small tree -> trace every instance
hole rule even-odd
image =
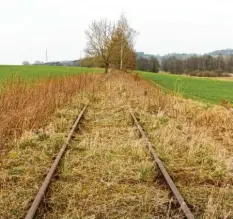
[[[233,73],[233,54],[231,54],[228,59],[228,71],[229,73]]]
[[[108,71],[110,64],[111,58],[113,53],[113,49],[116,43],[116,41],[114,37],[115,29],[115,25],[109,21],[105,19],[106,20],[95,21],[94,20],[90,26],[89,25],[89,30],[86,31],[87,42],[87,46],[85,50],[85,51],[89,56],[94,57],[100,57],[102,62],[104,63],[105,69],[105,73],[108,73]]]
[[[151,69],[150,68],[151,72],[153,72],[158,73],[159,71],[160,65],[158,59],[155,57],[151,57],[150,61]]]
[[[26,61],[24,61],[23,60],[22,65],[30,65],[30,62]]]
[[[118,38],[118,42],[120,43],[120,68],[122,71],[124,65],[123,61],[125,57],[125,53],[129,53],[129,51],[132,51],[132,55],[134,55],[134,40],[137,34],[137,33],[134,29],[130,27],[127,19],[124,14],[122,14],[118,23],[116,31],[116,34]]]
[[[41,61],[37,61],[39,60],[35,61],[34,65],[42,65],[44,63]]]

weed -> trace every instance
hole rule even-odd
[[[141,169],[140,167],[140,177],[139,177],[141,181],[145,181],[148,175],[148,169],[146,167],[142,167]]]
[[[48,134],[44,132],[38,134],[38,139],[39,141],[43,141],[49,138],[50,137],[49,134]]]
[[[159,120],[160,124],[164,125],[168,124],[169,120],[169,118],[165,117],[161,117],[157,120]]]

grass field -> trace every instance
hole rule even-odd
[[[209,79],[210,78],[197,78],[186,76],[166,74],[158,74],[146,72],[139,72],[142,77],[167,89],[176,92],[181,93],[184,97],[211,103],[218,104],[223,100],[229,100],[232,104],[233,96],[233,81]],[[94,68],[76,67],[54,66],[24,66],[0,65],[0,81],[9,78],[15,77],[19,77],[22,79],[28,79],[33,80],[41,78],[72,75],[76,75],[82,73],[102,73],[103,69]]]
[[[86,73],[91,72],[102,73],[104,69],[91,68],[79,67],[75,67],[55,66],[22,66],[0,65],[0,80],[1,80],[15,76],[19,77],[23,79],[34,79],[46,77],[60,76],[71,75],[79,74],[84,72]]]
[[[228,81],[211,79],[207,78],[194,78],[189,76],[185,76],[166,74],[160,74],[145,72],[139,72],[142,77],[165,88],[182,94],[184,97],[211,103],[218,104],[223,100],[229,100],[232,104],[233,96],[233,81]]]

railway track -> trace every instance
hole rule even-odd
[[[190,210],[184,199],[175,185],[165,167],[163,163],[154,150],[154,146],[153,145],[150,141],[146,133],[143,129],[141,125],[139,123],[133,111],[131,109],[130,113],[135,125],[140,133],[142,137],[143,141],[147,146],[149,151],[150,152],[155,163],[165,180],[168,186],[177,200],[180,206],[180,208],[187,219],[194,219],[194,216]],[[25,218],[26,219],[30,219],[34,218],[39,207],[44,197],[59,163],[71,141],[72,137],[86,110],[87,106],[85,106],[80,113],[71,130],[67,138],[62,146],[60,151],[51,167],[34,200]],[[102,179],[101,179],[102,183],[109,184]]]
[[[174,196],[177,200],[181,208],[185,215],[188,219],[194,219],[194,216],[190,210],[184,199],[175,185],[169,174],[166,169],[165,166],[159,157],[156,153],[153,145],[150,141],[147,135],[139,123],[134,113],[131,110],[131,115],[137,128],[145,142],[156,164],[167,183],[167,184],[171,190]]]
[[[84,113],[87,107],[88,106],[85,106],[79,115],[74,124],[66,140],[62,146],[54,162],[48,172],[46,177],[41,186],[30,208],[25,218],[26,219],[33,219],[43,198],[49,185],[54,174],[60,161],[63,156],[65,152],[67,147],[69,144],[74,132],[77,128],[78,124],[79,124]]]

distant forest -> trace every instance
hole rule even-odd
[[[175,53],[162,56],[157,55],[157,56],[141,53],[137,53],[137,69],[140,70],[145,71],[158,72],[158,70],[175,74],[184,74],[194,76],[214,77],[223,76],[230,76],[229,73],[233,73],[233,49],[228,49],[226,50],[220,50],[205,54],[206,55],[190,54],[177,54]]]
[[[229,76],[233,73],[233,49],[228,49],[226,50],[219,50],[202,55],[194,54],[182,54],[174,53],[163,56],[149,54],[145,54],[142,52],[133,52],[133,51],[129,54],[125,53],[125,59],[124,61],[125,69],[131,70],[135,70],[147,71],[157,73],[160,71],[168,72],[174,74],[184,74],[192,76],[206,77],[210,77]],[[68,61],[56,62],[44,63],[36,61],[34,65],[44,65],[67,66],[97,67],[104,67],[103,63],[99,59],[98,57],[95,58],[87,57],[80,60]],[[110,65],[110,67],[119,69],[119,57],[118,59],[114,59]],[[30,64],[27,62],[22,63],[25,65]]]
[[[161,70],[167,72],[169,72],[173,74],[185,74],[193,76],[205,76],[210,77],[225,76],[229,76],[229,73],[233,73],[233,55],[225,56],[224,57],[221,53],[216,57],[214,57],[209,55],[205,55],[196,57],[192,57],[185,59],[181,59],[174,57],[170,57],[162,60],[161,65]]]

